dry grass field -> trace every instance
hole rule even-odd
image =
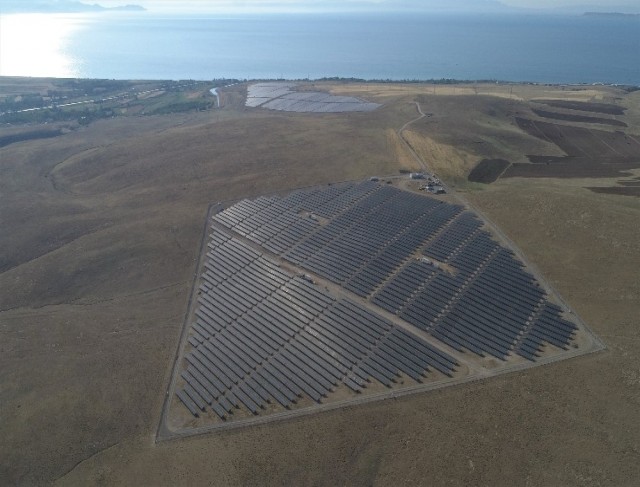
[[[529,135],[516,124],[516,117],[531,116],[531,99],[613,102],[629,107],[623,119],[628,134],[640,134],[639,95],[611,87],[485,86],[454,86],[318,84],[314,87],[385,103],[373,113],[329,115],[276,113],[242,107],[242,85],[222,93],[222,110],[100,120],[57,137],[13,143],[0,148],[0,448],[0,485],[426,485],[633,486],[640,477],[640,281],[637,276],[640,265],[640,197],[592,193],[587,186],[612,186],[617,178],[502,178],[489,186],[465,181],[470,168],[484,157],[527,163],[527,155],[564,156],[557,145]],[[155,434],[187,306],[208,204],[304,186],[388,174],[415,167],[397,130],[417,116],[415,100],[428,115],[407,127],[403,134],[414,150],[469,201],[497,224],[519,247],[608,347],[606,351],[483,381],[261,426],[157,443]]]

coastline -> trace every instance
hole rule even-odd
[[[507,15],[485,14],[479,16],[443,14],[427,15],[299,14],[254,16],[248,15],[173,16],[156,13],[107,12],[99,14],[38,14],[44,24],[39,28],[24,15],[0,15],[3,34],[0,75],[45,76],[102,79],[181,79],[208,80],[221,78],[263,80],[280,79],[307,80],[352,78],[362,80],[396,82],[446,80],[501,80],[514,83],[640,85],[640,71],[635,60],[638,35],[633,21],[626,19],[557,15]],[[595,40],[591,34],[595,31],[600,32]]]

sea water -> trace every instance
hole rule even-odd
[[[640,85],[640,24],[637,18],[531,15],[375,14],[208,15],[168,16],[145,13],[56,14],[5,15],[0,17],[0,75],[75,77],[121,79],[296,79],[332,77],[399,80],[442,79],[525,81],[544,83],[604,83]]]

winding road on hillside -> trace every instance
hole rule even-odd
[[[423,171],[427,172],[428,168],[425,162],[420,158],[411,145],[408,141],[404,138],[403,133],[405,129],[414,123],[426,117],[426,115],[423,111],[418,101],[414,102],[414,103],[418,112],[420,116],[416,118],[405,123],[397,132],[400,138],[418,163]]]

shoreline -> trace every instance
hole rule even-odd
[[[343,83],[394,84],[417,84],[440,85],[471,85],[475,84],[492,85],[508,85],[549,86],[553,87],[572,86],[586,87],[593,86],[640,88],[640,84],[597,82],[561,82],[515,81],[492,79],[460,79],[450,78],[428,79],[389,79],[342,77],[298,78],[253,78],[235,79],[222,76],[214,79],[196,78],[169,79],[161,78],[108,78],[109,81],[150,82],[208,82],[222,80],[232,80],[238,83],[276,82],[316,83],[321,82]],[[0,80],[83,80],[107,80],[106,78],[92,77],[67,77],[45,76],[11,75],[0,75]],[[212,95],[217,95],[213,92],[216,88],[211,91]]]

